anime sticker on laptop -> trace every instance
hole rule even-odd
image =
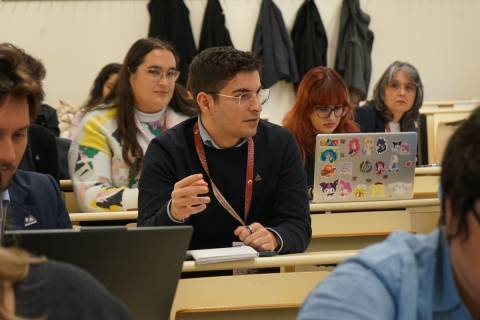
[[[350,139],[348,143],[348,155],[351,157],[353,157],[357,155],[360,151],[360,142],[358,138],[352,138],[354,139]]]
[[[410,154],[410,147],[408,143],[404,141],[392,141],[392,150],[397,153],[400,154],[406,155]]]
[[[387,146],[386,142],[385,137],[380,137],[377,139],[376,146],[376,153],[378,154],[382,154],[387,150]]]
[[[416,157],[417,136],[415,132],[393,133],[387,132],[375,133],[335,134],[317,135],[315,163],[315,171],[313,194],[313,202],[340,202],[408,199],[413,197],[413,186]]]
[[[368,136],[367,135],[364,139],[363,152],[363,154],[367,156],[371,156],[373,154],[374,146],[374,141],[372,137]]]
[[[323,177],[332,177],[336,175],[336,168],[333,164],[329,163],[325,164],[321,171],[322,178]]]
[[[320,183],[321,189],[322,187],[323,198],[327,200],[332,198],[335,197],[337,190],[337,184],[338,180],[336,180],[332,182],[326,182]]]
[[[333,147],[331,148],[325,148],[321,151],[320,156],[320,158],[322,162],[326,162],[333,163],[337,161],[338,157],[338,152],[335,147],[334,149]]]
[[[351,196],[353,189],[352,191],[352,187],[351,182],[343,180],[339,179],[341,180],[338,180],[338,194],[341,199],[347,199]]]

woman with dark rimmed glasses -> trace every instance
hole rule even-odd
[[[359,127],[353,120],[352,109],[352,105],[349,99],[348,90],[344,82],[341,78],[333,69],[325,67],[314,67],[304,77],[299,86],[295,103],[291,110],[288,112],[283,121],[283,125],[291,131],[297,140],[305,164],[305,168],[307,175],[307,184],[309,188],[313,185],[314,173],[315,139],[317,134],[344,133],[359,132]]]

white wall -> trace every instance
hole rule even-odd
[[[146,36],[148,30],[149,16],[146,8],[147,0],[47,1],[0,1],[0,41],[11,42],[42,59],[47,68],[47,76],[45,83],[48,103],[55,105],[58,98],[68,99],[77,105],[83,103],[96,74],[104,64],[115,61],[121,62],[129,46],[138,38]],[[427,100],[464,99],[479,98],[478,85],[480,81],[480,36],[478,32],[480,28],[480,0],[361,0],[362,7],[371,17],[371,29],[376,33],[372,57],[373,63],[371,87],[389,64],[396,59],[412,62],[420,71],[424,83]],[[234,44],[238,49],[250,50],[261,0],[220,0],[225,12],[228,27]],[[333,66],[341,4],[341,0],[316,0],[329,38],[328,65]],[[294,101],[292,84],[283,82],[273,86],[271,99],[264,108],[272,121],[279,123]],[[184,0],[189,8],[194,36],[198,42],[206,0]],[[297,11],[304,0],[273,0],[282,11],[287,28],[291,29]]]

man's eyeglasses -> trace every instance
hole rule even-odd
[[[408,94],[412,94],[416,92],[417,87],[415,83],[411,82],[404,84],[401,83],[401,82],[394,80],[393,80],[388,83],[387,88],[388,88],[397,93],[398,92],[400,92],[403,86],[403,88],[405,93]]]
[[[174,69],[170,69],[166,71],[162,71],[161,69],[155,67],[151,67],[146,69],[146,72],[149,78],[155,83],[162,79],[165,79],[168,83],[175,82],[178,78],[180,73],[178,70]]]
[[[269,99],[270,91],[269,89],[261,89],[257,91],[259,92],[246,92],[242,93],[237,96],[233,96],[220,93],[210,93],[221,97],[224,97],[238,100],[238,105],[241,106],[246,106],[246,107],[254,105],[258,102],[260,105],[264,105],[268,100]]]
[[[336,116],[334,117],[340,117],[345,115],[346,111],[347,110],[345,105],[338,105],[336,106],[314,106],[314,109],[317,115],[321,118],[328,118],[330,117],[332,113]]]

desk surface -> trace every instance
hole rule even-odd
[[[185,272],[193,272],[219,270],[230,270],[236,268],[245,268],[249,269],[254,268],[262,268],[285,267],[295,266],[316,265],[326,265],[337,264],[355,255],[359,251],[355,250],[341,250],[343,251],[315,252],[280,255],[272,257],[260,257],[255,259],[239,261],[214,263],[200,265],[195,263],[195,261],[184,261],[182,271]]]
[[[415,175],[416,177],[422,175],[434,175],[439,176],[441,173],[441,166],[427,166],[423,167],[416,167],[415,170]]]
[[[310,212],[316,212],[348,211],[352,212],[373,209],[373,210],[392,209],[403,209],[413,207],[422,207],[439,205],[439,200],[436,198],[431,198],[427,199],[415,199],[407,200],[385,201],[372,201],[360,202],[338,203],[314,203],[310,204]],[[136,220],[138,216],[138,211],[120,211],[118,212],[101,212],[79,213],[70,213],[70,218],[72,222],[91,221],[128,220]]]
[[[403,209],[413,207],[433,206],[439,204],[438,198],[429,198],[425,199],[418,199],[386,201],[373,201],[355,202],[333,203],[310,203],[310,209],[311,213],[318,212],[349,211],[349,212],[365,210],[372,210],[395,209]]]
[[[431,167],[416,167],[415,170],[415,175],[439,175],[441,167],[437,166],[433,166]],[[62,191],[73,191],[72,181],[70,180],[60,180],[60,187]]]
[[[171,312],[171,319],[185,319],[180,315],[184,313],[197,313],[196,319],[269,319],[293,319],[290,317],[285,317],[284,310],[277,310],[280,312],[265,318],[265,314],[258,318],[260,310],[288,307],[298,308],[303,302],[308,293],[322,280],[330,273],[326,271],[309,272],[274,273],[215,277],[205,277],[189,279],[180,279]],[[244,314],[247,309],[254,309],[253,314]],[[221,311],[228,312],[219,314],[214,311]]]

